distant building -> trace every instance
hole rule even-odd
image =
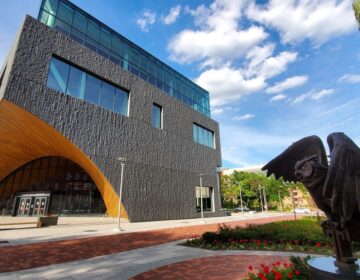
[[[223,169],[221,172],[222,175],[230,175],[235,171],[241,172],[258,173],[263,173],[265,172],[260,169],[265,165],[261,164],[257,164],[259,165],[254,165],[250,166],[237,168]]]

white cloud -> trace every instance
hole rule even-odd
[[[343,76],[339,79],[339,82],[352,83],[360,83],[360,75],[347,74]]]
[[[215,116],[213,115],[219,115],[223,113],[224,111],[224,109],[222,108],[213,108],[215,109],[211,110],[211,115]]]
[[[256,5],[254,1],[249,5],[246,13],[249,18],[276,29],[280,32],[283,43],[296,42],[300,42],[305,39],[310,39],[315,45],[319,45],[333,37],[350,32],[356,29],[356,23],[353,12],[351,0],[323,0],[319,1],[305,0],[269,0],[268,5]]]
[[[256,116],[252,114],[246,114],[244,115],[238,115],[232,118],[233,120],[242,121],[253,119]]]
[[[332,94],[336,92],[335,91],[334,89],[326,89],[319,91],[315,91],[313,90],[299,96],[295,98],[292,102],[292,104],[299,104],[306,100],[306,99],[317,100]]]
[[[267,45],[260,47],[261,46],[256,46],[247,52],[246,57],[250,62],[248,67],[251,69],[255,68],[257,66],[273,54],[275,47],[275,45],[273,44],[267,44]]]
[[[162,18],[163,23],[167,25],[169,25],[175,22],[180,14],[181,9],[181,5],[177,5],[177,6],[172,7],[167,15]]]
[[[211,96],[211,104],[213,107],[217,107],[221,105],[228,104],[239,99],[244,96],[260,90],[266,87],[266,81],[261,77],[257,77],[249,79],[245,78],[241,70],[228,67],[229,66],[225,66],[218,69],[210,69],[205,71],[200,75],[196,81],[199,85],[209,91]]]
[[[270,102],[274,102],[279,101],[285,99],[286,99],[286,95],[282,94],[280,94],[273,96],[270,100]]]
[[[138,18],[136,22],[139,27],[140,27],[142,31],[147,32],[148,32],[149,28],[149,26],[154,24],[156,20],[156,14],[153,12],[149,10],[145,10]]]
[[[304,75],[300,76],[295,76],[288,78],[285,80],[281,82],[276,83],[274,86],[270,87],[265,91],[268,93],[279,93],[292,88],[298,87],[304,84],[308,81],[308,76]]]
[[[208,8],[202,5],[193,10],[186,8],[186,12],[190,13],[193,16],[198,28],[194,30],[186,29],[174,36],[169,42],[168,49],[171,53],[170,58],[181,63],[189,63],[195,61],[202,61],[204,65],[218,65],[230,60],[246,55],[247,52],[267,38],[268,34],[265,32],[263,27],[252,25],[245,29],[240,29],[239,21],[241,18],[241,11],[246,1],[216,0]]]
[[[288,63],[289,64],[295,61],[296,61],[298,53],[294,52],[290,52],[284,51],[277,55],[278,56],[273,56],[268,58],[264,60],[264,62],[256,67],[255,66],[255,73],[258,75],[263,77],[267,79],[271,78],[287,70]],[[252,75],[251,71],[254,71],[254,69],[250,69],[250,72]]]

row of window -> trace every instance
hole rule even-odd
[[[193,138],[195,142],[206,146],[211,148],[215,148],[214,136],[214,132],[203,127],[194,123],[193,126]]]
[[[47,86],[58,91],[65,93],[79,99],[85,100],[89,102],[123,115],[128,116],[129,93],[102,80],[76,67],[54,57],[52,57],[48,73]],[[193,138],[195,142],[209,147],[214,149],[214,132],[211,131],[196,124],[193,124]],[[152,107],[152,125],[157,128],[162,129],[163,127],[163,117],[162,106],[154,103]]]
[[[67,1],[61,0],[43,0],[42,7],[39,14],[39,20],[49,26],[65,34],[80,43],[97,52],[101,55],[120,65],[124,70],[129,71],[168,94],[173,96],[194,109],[210,117],[209,94],[204,90],[166,65],[126,39],[125,38],[99,22],[89,15]]]
[[[50,65],[47,82],[47,86],[58,91],[65,93],[77,98],[82,99],[126,116],[128,115],[128,105],[129,93],[106,82],[97,78],[94,76],[85,72],[54,57],[53,56]]]

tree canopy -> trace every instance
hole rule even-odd
[[[280,195],[281,200],[285,197],[290,196],[290,191],[293,189],[300,189],[305,192],[307,192],[303,185],[300,183],[290,183],[284,182],[282,178],[276,180],[274,176],[267,177],[263,174],[233,171],[235,172],[230,175],[223,175],[221,185],[223,202],[227,208],[231,208],[240,206],[240,189],[242,194],[243,206],[246,206],[252,209],[257,209],[261,208],[260,191],[261,187],[265,189],[266,199],[268,205],[268,209],[280,209],[279,197]],[[265,192],[262,189],[262,194]]]

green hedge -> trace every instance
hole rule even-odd
[[[213,243],[217,242],[222,243],[243,241],[245,243],[256,240],[273,242],[274,243],[292,243],[300,245],[315,245],[320,242],[323,245],[331,245],[331,240],[323,235],[321,228],[316,220],[304,219],[305,220],[275,222],[262,225],[250,225],[245,228],[236,227],[234,228],[224,225],[220,226],[217,232],[207,232],[202,235],[201,239],[207,243]]]

